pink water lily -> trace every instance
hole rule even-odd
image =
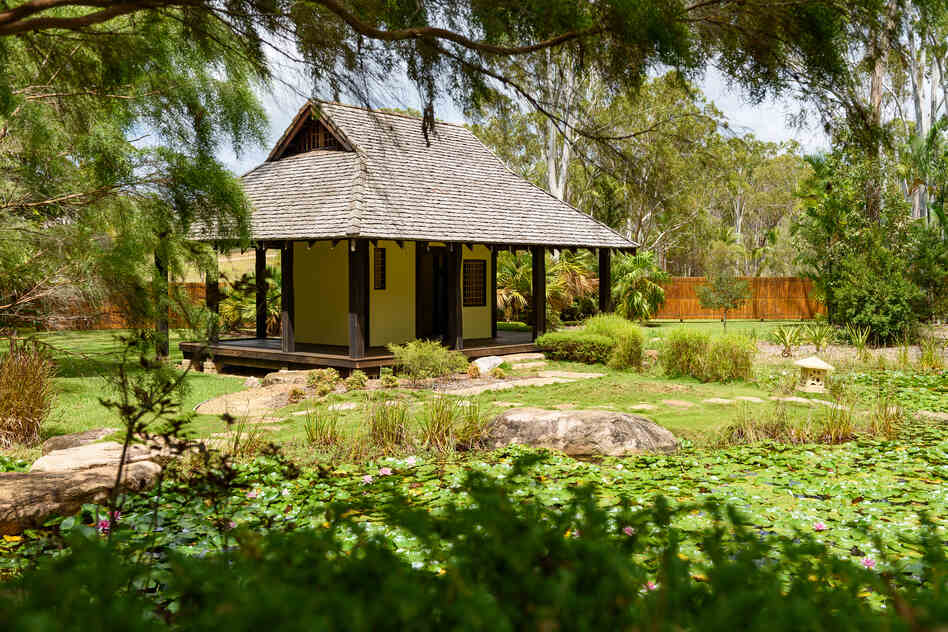
[[[365,484],[370,484],[374,481],[374,477],[368,474],[362,477],[362,482]]]
[[[412,466],[416,464],[417,460],[415,456],[409,456],[405,461],[407,465]]]
[[[862,559],[861,562],[862,566],[868,569],[874,569],[876,565],[875,560],[867,556]]]
[[[258,497],[260,493],[258,490],[254,489],[247,492],[246,497],[249,499],[253,499]]]
[[[813,530],[818,532],[827,530],[827,525],[821,521],[818,521],[813,524]]]
[[[646,590],[651,591],[655,590],[659,587],[652,581],[650,580],[646,582],[645,586]]]
[[[109,532],[111,527],[111,522],[107,519],[101,519],[97,524],[97,529],[100,533],[105,534]]]
[[[380,476],[387,476],[392,475],[393,472],[391,468],[387,467],[382,467],[384,468],[380,468],[379,473]]]
[[[625,526],[622,530],[624,534],[628,536],[632,536],[635,534],[635,530],[633,527],[629,526]]]

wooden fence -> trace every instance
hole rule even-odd
[[[739,309],[729,311],[728,318],[777,320],[814,318],[818,314],[825,314],[825,306],[812,298],[813,289],[811,280],[795,277],[744,277],[750,284],[751,298]],[[663,284],[667,299],[654,318],[659,319],[719,319],[722,312],[702,308],[694,290],[707,281],[702,277],[673,277]]]
[[[740,309],[729,311],[729,318],[740,319],[791,320],[812,318],[819,314],[825,314],[825,307],[812,297],[812,282],[807,279],[792,277],[746,277],[750,284],[752,296]],[[666,294],[666,300],[654,319],[719,319],[722,314],[718,311],[702,309],[695,292],[696,287],[706,282],[704,277],[673,277],[663,284]],[[95,314],[77,308],[76,313],[65,316],[59,325],[54,324],[53,328],[76,329],[122,329],[130,326],[117,307],[105,304]],[[203,304],[205,297],[205,283],[172,283],[172,289],[178,289],[182,298],[196,304]],[[184,325],[179,322],[171,322],[172,327]]]
[[[131,327],[135,324],[128,321],[120,308],[112,303],[106,302],[96,308],[85,305],[78,305],[68,313],[50,322],[50,329],[123,329]],[[196,305],[204,303],[206,294],[204,282],[182,282],[180,283],[171,283],[169,295],[181,297],[175,300],[186,301]],[[185,327],[184,322],[173,314],[175,310],[171,310],[172,316],[170,326],[175,327]],[[144,323],[137,323],[140,327]]]

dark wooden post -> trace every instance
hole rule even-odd
[[[534,303],[534,314],[533,335],[534,339],[546,332],[546,281],[545,248],[541,246],[535,246],[531,248],[532,258],[532,287]]]
[[[462,272],[462,258],[463,246],[459,244],[450,245],[446,263],[448,314],[448,344],[456,350],[464,349],[463,334],[463,297],[461,276]]]
[[[255,283],[256,297],[255,334],[256,338],[267,338],[267,326],[268,314],[267,305],[268,285],[266,277],[266,247],[258,246],[255,250]]]
[[[496,247],[491,247],[490,273],[491,275],[488,299],[488,304],[490,308],[491,330],[491,338],[497,338],[497,265],[498,253]]]
[[[205,274],[205,300],[207,309],[211,312],[212,318],[209,330],[209,343],[215,343],[219,341],[220,323],[219,316],[220,294],[219,280],[218,253],[214,249],[212,262]]]
[[[286,352],[295,352],[295,295],[293,265],[294,244],[291,240],[283,243],[281,250],[281,351]]]
[[[156,355],[160,358],[168,358],[170,354],[169,331],[169,273],[167,265],[164,238],[161,239],[154,253],[155,275],[154,292],[156,327]]]
[[[353,358],[364,358],[369,344],[369,242],[364,239],[350,240],[349,255],[349,312],[348,316],[349,346],[349,355]]]
[[[599,308],[600,312],[605,313],[613,311],[612,297],[611,258],[611,250],[607,248],[600,248],[598,253],[599,259]]]

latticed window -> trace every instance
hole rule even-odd
[[[486,260],[465,260],[463,263],[463,305],[473,307],[486,305],[486,272],[487,264]]]
[[[386,289],[386,252],[385,248],[380,248],[376,247],[374,250],[374,259],[373,263],[374,271],[374,290],[382,290]]]

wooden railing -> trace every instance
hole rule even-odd
[[[744,277],[750,283],[751,297],[741,308],[729,311],[728,318],[777,320],[814,318],[818,314],[825,314],[825,306],[814,299],[812,282],[808,279],[793,277]],[[708,281],[702,277],[673,277],[661,285],[665,288],[666,300],[654,319],[719,319],[722,312],[701,308],[695,289]]]

